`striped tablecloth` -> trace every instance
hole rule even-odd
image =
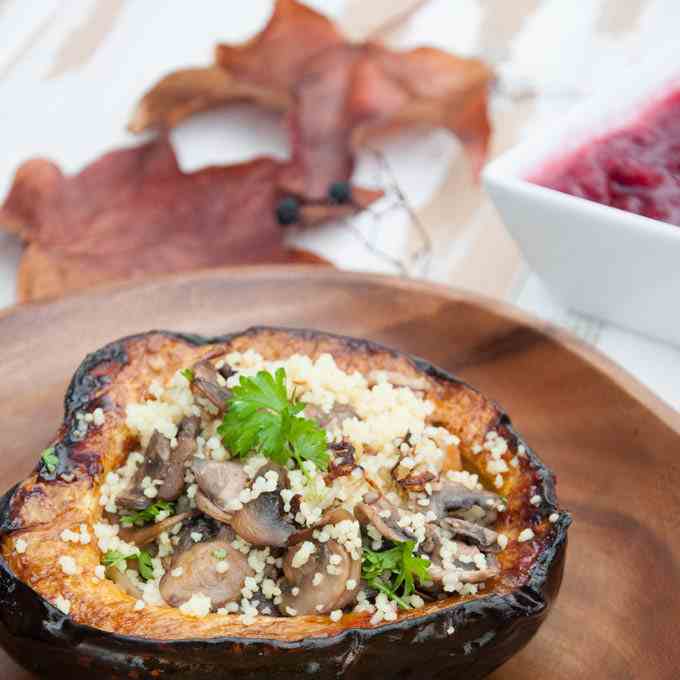
[[[105,150],[134,140],[123,128],[134,103],[146,87],[172,68],[208,62],[214,42],[244,40],[261,27],[271,10],[270,0],[159,3],[139,0],[0,0],[0,100],[2,104],[0,195],[5,195],[17,164],[33,155],[53,157],[67,171],[74,171]],[[309,3],[334,17],[354,39],[378,33],[391,45],[405,47],[427,44],[488,59],[498,70],[501,79],[493,96],[494,156],[562,113],[611,75],[665,40],[677,40],[680,6],[678,0],[384,0],[317,0]],[[381,146],[391,172],[435,244],[429,268],[412,273],[509,301],[543,318],[565,326],[612,357],[674,406],[680,409],[680,350],[563,309],[530,271],[485,196],[471,176],[456,141],[444,131],[411,131]],[[184,169],[239,160],[262,153],[287,154],[286,140],[273,116],[241,106],[196,117],[172,133]],[[376,249],[403,261],[418,238],[408,211],[397,209],[358,227],[364,239],[343,225],[330,225],[314,232],[290,235],[292,241],[316,251],[345,268],[392,272],[396,267]],[[0,305],[10,305],[15,301],[14,280],[22,245],[9,236],[0,236]],[[370,157],[364,158],[358,172],[370,175],[378,171]],[[402,12],[417,7],[407,20]]]

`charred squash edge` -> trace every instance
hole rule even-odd
[[[543,499],[542,512],[559,514],[523,586],[505,594],[494,593],[448,606],[437,611],[370,628],[348,627],[336,635],[288,641],[258,637],[238,636],[161,640],[109,632],[73,621],[15,575],[5,560],[0,556],[0,641],[10,654],[32,669],[45,671],[48,657],[55,668],[107,669],[135,674],[137,668],[156,677],[184,670],[205,678],[216,669],[246,674],[266,665],[266,655],[276,652],[296,652],[288,663],[277,653],[277,668],[283,672],[317,672],[332,663],[345,670],[356,665],[367,642],[383,640],[374,651],[386,653],[391,643],[445,641],[450,668],[475,667],[469,678],[481,677],[504,662],[531,639],[548,612],[561,584],[571,515],[557,508],[554,476],[513,428],[507,414],[497,407],[498,424],[526,448],[528,463],[533,470]],[[437,380],[459,384],[479,394],[478,390],[422,359],[367,340],[310,330],[260,326],[241,332],[209,337],[168,331],[153,331],[121,338],[88,355],[75,372],[66,393],[64,403],[64,428],[55,449],[60,463],[52,475],[43,469],[39,474],[46,481],[70,470],[69,443],[75,436],[75,412],[86,405],[95,407],[95,393],[109,380],[105,373],[97,375],[94,370],[105,364],[127,364],[126,344],[156,334],[197,346],[230,342],[234,339],[264,332],[282,332],[304,340],[327,338],[342,342],[349,351],[380,352],[410,360],[416,369]],[[16,529],[11,508],[20,501],[19,482],[0,499],[0,537]],[[32,647],[37,643],[49,651],[44,659],[33,658]],[[98,471],[94,461],[87,473],[94,478]],[[382,658],[383,672],[392,661]]]

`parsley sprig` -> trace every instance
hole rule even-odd
[[[288,395],[285,369],[279,368],[274,375],[266,371],[259,371],[255,377],[240,376],[240,384],[232,388],[232,396],[228,402],[228,409],[218,430],[225,446],[235,455],[243,457],[254,451],[259,453],[284,466],[292,458],[307,476],[308,474],[303,462],[309,461],[322,471],[327,468],[329,460],[327,447],[326,432],[313,421],[298,415],[304,409],[305,404]]]
[[[56,454],[53,445],[43,450],[41,457],[43,463],[45,467],[50,474],[54,473],[57,468],[59,462],[59,458]]]
[[[362,577],[370,587],[382,592],[404,609],[413,608],[406,599],[415,591],[415,581],[416,577],[421,584],[429,580],[429,560],[418,556],[414,553],[415,541],[406,541],[397,544],[391,549],[378,552],[364,548],[362,563]]]
[[[149,523],[153,522],[161,512],[168,512],[171,516],[174,512],[175,507],[173,503],[163,500],[159,500],[143,509],[121,517],[121,524],[125,527],[131,527],[133,526],[142,527]]]
[[[154,570],[152,562],[152,558],[149,552],[145,550],[140,550],[138,557],[137,555],[139,573],[142,579],[146,581],[154,579]]]
[[[126,564],[127,558],[120,551],[114,550],[108,550],[102,557],[101,563],[107,567],[115,567],[122,571],[126,570]]]
[[[101,562],[104,566],[117,568],[122,572],[127,569],[127,559],[137,559],[139,573],[141,578],[146,581],[154,579],[154,571],[151,554],[145,550],[140,550],[138,554],[134,555],[126,556],[118,550],[109,550],[103,556]]]

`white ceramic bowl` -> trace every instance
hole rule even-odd
[[[549,161],[562,156],[598,135],[620,127],[674,87],[680,86],[680,40],[677,45],[658,51],[634,69],[624,68],[621,76],[596,95],[587,99],[551,128],[531,137],[488,165],[483,174],[483,182],[512,236],[518,243],[531,267],[537,272],[558,298],[571,308],[673,343],[680,346],[680,227],[630,213],[533,184],[525,179]]]

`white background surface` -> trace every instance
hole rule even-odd
[[[245,40],[263,25],[272,7],[268,0],[157,3],[143,0],[0,0],[0,97],[2,112],[0,171],[0,197],[6,193],[18,163],[38,154],[57,160],[67,172],[74,172],[105,150],[139,141],[125,132],[126,121],[138,96],[161,75],[177,67],[208,63],[214,42]],[[502,75],[493,102],[495,119],[500,122],[527,91],[537,92],[531,111],[518,133],[520,137],[553,120],[615,73],[664,41],[678,39],[680,1],[668,0],[501,0],[530,10],[504,46],[486,39],[490,12],[499,0],[430,0],[391,41],[405,48],[425,43],[491,60]],[[492,290],[478,288],[570,329],[602,349],[675,407],[680,409],[680,350],[572,313],[560,307],[521,261],[514,275]],[[196,116],[173,133],[181,164],[187,171],[211,163],[226,163],[262,154],[286,155],[286,137],[273,115],[242,106]],[[406,133],[383,149],[402,188],[415,208],[425,205],[440,188],[460,151],[456,142],[444,131]],[[370,253],[345,227],[334,225],[292,239],[324,255],[342,267],[391,272],[390,264]],[[473,245],[486,234],[487,222],[497,219],[487,207],[450,238],[438,236],[429,278],[459,285],[453,265],[472,257]],[[0,306],[14,303],[14,279],[21,246],[15,239],[0,236]],[[394,213],[377,230],[378,244],[400,257],[410,235],[407,215]],[[352,23],[352,13],[362,6],[355,0],[318,0],[312,3],[344,23]],[[484,275],[485,261],[477,253],[475,264]],[[359,172],[373,172],[369,162]],[[93,16],[105,14],[93,27]],[[604,20],[612,25],[602,31]]]

